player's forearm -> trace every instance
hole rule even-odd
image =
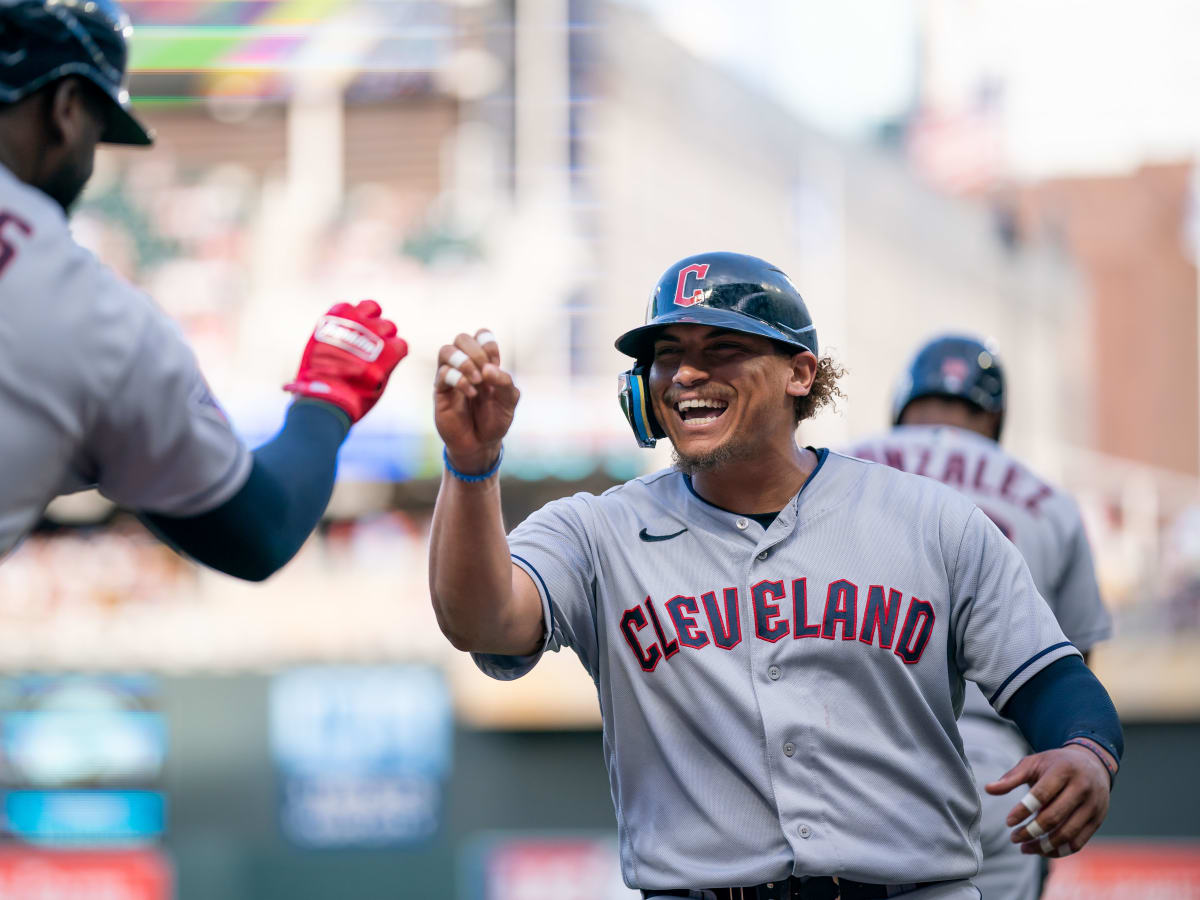
[[[461,650],[501,653],[528,652],[530,640],[513,616],[512,564],[501,512],[499,478],[475,483],[462,482],[445,472],[436,504],[431,531],[430,564],[430,589],[435,612],[442,631],[455,647]]]
[[[1077,655],[1058,660],[1042,670],[1016,692],[1002,712],[1017,724],[1034,750],[1039,751],[1061,746],[1072,738],[1084,738],[1103,747],[1118,763],[1123,751],[1123,734],[1117,713],[1105,689]]]
[[[348,419],[331,405],[303,399],[290,407],[285,425],[276,437],[254,451],[254,464],[245,485],[230,499],[215,509],[197,516],[180,518],[146,513],[142,519],[172,546],[208,567],[249,581],[262,581],[292,559],[318,522],[328,502],[334,482],[338,450],[348,431]]]

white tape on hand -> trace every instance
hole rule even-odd
[[[1047,854],[1054,854],[1054,847],[1048,836],[1043,836],[1040,841],[1040,846],[1043,852]]]
[[[496,336],[491,332],[487,330],[484,330],[479,332],[476,338],[477,341],[481,346],[490,343],[498,343]]]
[[[1042,809],[1042,803],[1031,791],[1024,796],[1019,802],[1029,810],[1031,814],[1035,815]]]
[[[1067,843],[1062,845],[1058,849],[1058,856],[1063,857],[1068,856],[1074,852],[1070,844]]]
[[[443,380],[446,386],[452,388],[463,378],[462,372],[456,368],[450,368],[444,373]]]
[[[1035,818],[1026,825],[1026,830],[1032,838],[1039,838],[1046,834],[1046,831],[1041,827],[1036,818]]]
[[[446,362],[454,369],[460,369],[463,363],[467,361],[469,357],[465,352],[460,349],[456,349]]]

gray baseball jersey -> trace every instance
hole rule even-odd
[[[1036,591],[1022,558],[993,524],[966,499],[938,483],[823,450],[819,467],[766,530],[752,518],[717,508],[700,499],[676,469],[639,478],[597,496],[582,494],[550,503],[524,521],[508,537],[513,560],[530,575],[542,597],[549,649],[573,648],[597,684],[625,881],[648,889],[766,882],[789,875],[837,875],[880,884],[970,877],[978,868],[979,803],[956,724],[966,677],[982,684],[997,707],[1049,663],[1075,652]],[[539,654],[528,658],[476,655],[477,664],[494,678],[517,678],[535,665]]]
[[[60,207],[0,166],[0,422],[0,456],[5,468],[0,483],[0,558],[32,528],[53,497],[93,485],[113,501],[130,508],[175,515],[193,515],[215,508],[235,493],[248,477],[252,458],[216,405],[178,328],[144,295],[129,286],[74,241]]]
[[[958,490],[980,507],[1016,546],[1028,565],[1036,586],[1053,611],[1067,638],[1083,653],[1112,634],[1111,617],[1101,601],[1090,549],[1078,507],[1070,496],[1046,483],[992,440],[970,431],[946,426],[899,426],[886,433],[859,441],[851,451],[853,455],[933,478]],[[969,686],[965,712],[1003,722],[977,687]]]

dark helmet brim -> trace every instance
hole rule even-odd
[[[796,348],[797,352],[805,351],[814,352],[810,345],[815,343],[815,325],[792,331],[739,312],[696,304],[657,316],[653,321],[622,334],[614,344],[620,352],[639,360],[649,359],[652,354],[654,338],[663,328],[675,324],[694,324],[725,329],[742,333],[758,335]]]
[[[103,143],[142,146],[151,146],[154,142],[153,131],[144,125],[120,102],[109,97],[111,101],[106,126],[100,138]]]

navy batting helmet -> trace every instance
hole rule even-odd
[[[919,349],[898,385],[893,402],[893,424],[898,424],[906,407],[920,397],[936,396],[960,399],[985,412],[998,413],[997,438],[1002,424],[1006,405],[1004,373],[993,346],[973,337],[961,335],[947,335],[932,339]]]
[[[0,103],[15,103],[60,78],[73,75],[88,79],[111,103],[101,140],[109,143],[147,145],[152,143],[152,133],[133,116],[128,92],[125,88],[128,42],[132,29],[128,16],[113,0],[0,0]]]
[[[637,365],[619,376],[619,401],[641,447],[652,447],[665,433],[652,411],[647,392],[647,379],[655,335],[665,327],[675,324],[700,324],[764,337],[797,350],[818,353],[817,333],[805,303],[797,289],[781,270],[760,258],[729,252],[713,252],[688,257],[672,265],[660,278],[649,300],[645,324],[629,331],[617,339],[615,348],[639,361]]]

